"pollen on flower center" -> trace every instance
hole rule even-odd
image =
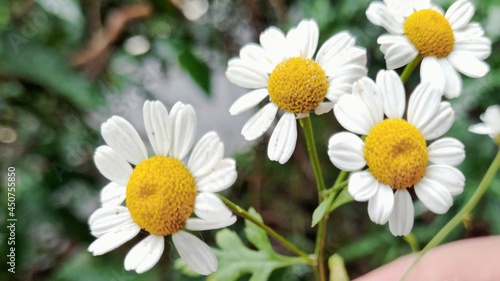
[[[281,109],[295,114],[306,113],[316,108],[324,99],[326,95],[328,87],[328,79],[323,69],[317,63],[310,59],[302,57],[295,57],[286,60],[277,65],[272,72],[268,81],[268,88],[271,100]]]
[[[126,204],[134,221],[142,228],[153,234],[166,236],[175,232],[184,227],[186,221],[193,212],[195,199],[197,192],[195,186],[195,181],[189,170],[178,159],[161,156],[155,156],[142,162],[135,167],[127,185],[126,192]]]
[[[407,18],[404,24],[404,30],[407,37],[418,50],[422,56],[435,56],[439,58],[445,57],[449,55],[453,49],[454,45],[454,38],[453,31],[449,22],[443,15],[436,11],[428,9],[415,12]]]
[[[386,119],[375,126],[369,133],[365,140],[365,145],[364,156],[370,171],[377,180],[394,188],[399,189],[403,189],[408,188],[419,182],[425,173],[427,165],[428,157],[427,147],[425,139],[418,129],[406,121],[401,119]]]

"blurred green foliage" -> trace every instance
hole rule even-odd
[[[239,47],[248,42],[257,42],[259,33],[272,24],[287,30],[305,16],[315,18],[320,26],[320,43],[337,32],[345,29],[356,35],[358,44],[368,49],[370,77],[384,67],[383,56],[376,43],[376,38],[385,31],[368,23],[364,13],[370,1],[286,0],[211,0],[209,12],[197,21],[188,21],[172,2],[165,0],[138,1],[94,0],[17,0],[0,3],[0,129],[1,207],[0,216],[1,280],[204,280],[175,269],[176,252],[168,246],[159,264],[143,276],[123,270],[123,258],[135,240],[104,256],[94,257],[85,250],[92,240],[87,223],[88,214],[97,208],[99,190],[106,183],[94,166],[92,160],[93,150],[102,143],[97,127],[89,122],[89,115],[106,107],[106,92],[123,92],[130,86],[140,87],[142,96],[149,97],[148,87],[141,87],[133,73],[122,73],[114,65],[121,60],[136,64],[149,59],[160,61],[164,72],[172,67],[181,67],[204,92],[210,96],[212,71],[219,66],[225,67],[227,60],[238,53]],[[312,214],[317,206],[314,183],[303,136],[299,135],[297,148],[291,160],[285,166],[269,161],[266,156],[266,140],[257,143],[253,149],[235,156],[238,163],[239,179],[227,196],[244,207],[253,206],[262,216],[265,222],[303,249],[312,251],[316,229],[311,228]],[[477,6],[475,20],[481,22],[494,43],[492,55],[487,60],[492,70],[485,78],[473,80],[465,77],[463,96],[451,102],[457,113],[457,121],[448,135],[458,138],[465,144],[468,159],[459,167],[467,177],[465,192],[455,198],[455,203],[447,214],[434,217],[417,201],[414,234],[423,246],[456,213],[472,194],[493,158],[496,148],[488,137],[470,134],[467,129],[490,104],[500,104],[500,32],[495,31],[498,24],[500,4],[493,1],[474,1]],[[370,223],[365,204],[356,202],[337,207],[330,216],[328,227],[327,254],[339,253],[345,262],[350,276],[356,277],[411,250],[402,239],[392,237],[387,227]],[[500,178],[496,177],[490,189],[468,221],[448,237],[447,241],[476,236],[500,234]],[[16,205],[16,275],[6,271],[7,237],[5,205],[7,201],[5,176],[8,167],[15,167],[17,176]],[[327,139],[340,127],[330,114],[312,119],[327,185],[332,186],[338,172],[329,161],[326,152]],[[298,266],[274,271],[270,280],[309,280],[313,277],[309,269]],[[144,35],[152,46],[145,54],[132,55],[124,49],[126,39],[135,35]],[[236,225],[216,235],[220,247],[230,247],[218,239],[224,235],[236,239],[236,233],[241,234],[244,225],[241,219]],[[141,7],[146,10],[124,22],[114,34],[109,29],[109,20],[118,14],[125,18],[141,11]],[[247,232],[247,239],[260,251],[263,247]],[[413,75],[407,86],[410,91],[418,82],[418,75]],[[206,232],[203,237],[214,245],[214,233]],[[275,251],[287,254],[280,245],[270,240]],[[435,1],[447,8],[452,1]],[[247,275],[236,280],[249,280]],[[223,265],[225,256],[219,253]]]

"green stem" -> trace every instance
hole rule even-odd
[[[403,83],[406,83],[409,78],[415,69],[419,64],[422,60],[422,58],[420,55],[416,55],[418,56],[407,65],[406,66],[401,75],[401,79]]]
[[[299,256],[303,257],[306,261],[307,264],[314,265],[314,261],[308,254],[301,250],[292,243],[265,224],[257,219],[241,207],[231,201],[222,195],[218,194],[219,198],[225,203],[227,207],[231,209],[234,213],[243,218],[250,221],[262,229],[272,237],[274,238],[285,247]]]
[[[405,280],[408,276],[410,272],[427,252],[438,245],[455,227],[459,225],[464,218],[470,213],[477,204],[484,194],[494,177],[496,173],[500,167],[500,149],[496,156],[483,178],[478,187],[472,196],[459,213],[458,213],[443,227],[423,249],[418,255],[410,266],[400,280]]]
[[[326,189],[315,144],[314,136],[310,117],[307,117],[300,119],[300,123],[303,129],[306,141],[307,148],[312,167],[315,177],[318,193],[318,205],[324,200],[323,191]],[[317,259],[317,267],[315,270],[316,278],[322,281],[325,281],[326,273],[324,258],[324,248],[326,236],[326,225],[328,217],[326,213],[319,223],[316,237],[314,253]]]
[[[344,181],[348,174],[348,172],[342,170],[339,174],[334,184],[333,188],[334,188],[338,185],[339,185],[344,182]]]
[[[323,195],[325,198],[330,194],[335,192],[337,193],[339,192],[346,187],[347,187],[349,181],[345,180],[340,182],[336,181],[336,182],[332,187],[332,188],[327,189],[323,191]]]
[[[419,252],[420,248],[416,239],[415,235],[413,233],[407,234],[409,235],[404,236],[404,240],[408,243],[413,253]]]
[[[315,144],[313,132],[312,125],[310,117],[300,119],[300,123],[304,131],[304,136],[305,134],[307,148],[315,178],[318,192],[319,200],[321,203],[322,199],[322,191],[325,190],[325,186],[320,164]]]

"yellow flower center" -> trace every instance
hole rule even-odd
[[[302,57],[295,57],[286,60],[277,65],[272,72],[269,78],[268,84],[268,88],[271,100],[282,110],[296,114],[302,113],[306,113],[314,109],[324,100],[328,87],[328,79],[324,71],[317,63],[310,59]]]
[[[189,170],[185,167],[183,163],[176,159],[162,156],[155,156],[142,162],[136,166],[129,180],[126,190],[126,204],[131,214],[132,218],[140,227],[153,234],[166,236],[175,232],[184,227],[186,221],[193,212],[195,199],[197,192],[195,185],[195,181]]]
[[[443,15],[436,11],[432,10],[420,10],[410,15],[406,20],[404,24],[404,30],[407,37],[419,51],[421,56],[435,56],[439,58],[445,57],[449,55],[453,49],[454,45],[454,40],[453,31],[449,22]]]
[[[418,129],[406,121],[401,119],[386,119],[375,126],[369,133],[365,140],[365,145],[364,156],[371,172],[378,181],[397,189],[403,189],[408,188],[419,182],[425,173],[427,165],[428,157],[427,147],[425,139]]]

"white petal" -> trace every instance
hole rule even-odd
[[[179,231],[172,234],[172,239],[175,246],[180,256],[189,267],[194,271],[202,275],[208,275],[216,271],[218,267],[218,263],[216,258],[214,254],[208,245],[195,236],[189,233],[183,231]]]
[[[187,166],[189,169],[193,177],[200,177],[205,175],[209,173],[214,167],[218,163],[223,159],[224,151],[224,146],[216,132],[207,132],[199,141],[194,148],[191,155]]]
[[[352,47],[348,47],[344,49],[338,51],[334,54],[326,54],[324,55],[320,64],[325,70],[325,73],[335,73],[335,70],[350,65],[354,65],[365,68],[367,61],[366,53],[366,49],[360,47],[354,46]],[[338,76],[340,74],[335,74]]]
[[[383,34],[377,39],[377,43],[381,45],[380,47],[381,51],[385,54],[387,53],[388,49],[394,46],[401,46],[406,45],[406,46],[414,48],[416,53],[412,58],[413,59],[418,54],[418,50],[416,49],[406,36],[402,35]]]
[[[444,12],[441,10],[435,8],[440,8],[438,7],[433,5],[431,1],[432,0],[410,0],[404,3],[408,3],[417,11],[425,9],[432,9],[436,10],[440,13],[444,15]],[[400,0],[396,0],[394,1],[398,1]]]
[[[295,56],[300,56],[308,58],[312,58],[316,50],[318,42],[319,35],[319,31],[318,26],[315,20],[302,20],[296,28],[292,28],[288,33],[286,37],[287,42],[293,49],[297,48],[299,52]]]
[[[124,267],[127,271],[131,270],[135,270],[139,274],[143,273],[147,271],[153,267],[159,260],[164,250],[164,237],[156,235],[150,235],[144,239],[137,244],[130,250],[126,256],[124,263]]]
[[[437,111],[433,117],[429,120],[430,121],[419,129],[422,134],[426,140],[432,140],[437,138],[445,134],[452,126],[455,119],[454,112],[451,106],[448,102],[441,102]]]
[[[398,40],[392,43],[384,40],[383,34],[377,41],[381,46],[381,51],[384,53],[384,57],[386,61],[386,65],[388,70],[396,69],[406,65],[412,61],[418,55],[418,51],[408,40],[404,40],[404,38],[398,38]],[[401,36],[397,35],[396,38]],[[385,36],[391,36],[390,34]]]
[[[454,30],[455,45],[456,44],[462,42],[462,41],[473,40],[477,39],[484,36],[484,31],[480,23],[474,22],[472,22],[463,28],[459,30]]]
[[[100,193],[100,201],[103,207],[112,206],[116,206],[120,205],[124,202],[126,194],[126,187],[117,183],[114,182],[110,182],[110,183],[103,187],[103,188]]]
[[[369,199],[368,204],[368,213],[371,220],[375,223],[383,225],[388,221],[390,217],[393,210],[394,204],[394,194],[392,189],[387,185],[378,182],[378,187],[376,193]]]
[[[451,26],[453,30],[459,29],[467,25],[470,21],[475,13],[475,9],[472,3],[467,0],[458,0],[452,4],[445,14],[445,18],[449,21]]]
[[[228,68],[226,72],[226,76],[228,80],[237,85],[241,87],[250,88],[260,88],[267,87],[268,75],[264,71],[259,69],[259,65],[246,61],[239,59],[233,59],[228,62]]]
[[[352,84],[339,82],[334,80],[329,82],[329,87],[327,91],[326,98],[335,104],[336,104],[341,96],[351,94],[352,88]]]
[[[269,159],[273,161],[277,161],[281,164],[286,163],[290,158],[295,148],[297,137],[297,122],[293,113],[289,113],[287,112],[281,117],[270,138],[267,151]]]
[[[464,146],[459,140],[452,138],[443,138],[433,142],[433,143],[428,146],[428,150],[429,160],[431,163],[438,164],[457,166],[462,163],[465,158],[465,153]]]
[[[345,61],[342,62],[345,64],[350,63],[359,65],[364,66],[366,66],[367,62],[367,50],[363,47],[354,46],[346,50],[348,54]]]
[[[194,231],[198,231],[211,230],[223,228],[232,225],[236,222],[237,218],[236,216],[232,216],[230,217],[225,219],[213,221],[196,218],[191,218],[187,219],[185,227],[186,229]]]
[[[321,115],[327,113],[333,109],[334,103],[332,102],[323,102],[315,108],[314,111],[316,115]]]
[[[445,188],[442,184],[436,181],[429,179],[424,176],[420,181],[416,184],[414,189],[416,194],[420,200],[428,209],[437,214],[442,214],[446,213],[453,203],[453,199],[449,190]]]
[[[351,133],[345,132],[341,132],[332,136],[329,141],[328,146],[328,154],[331,161],[336,167],[342,170],[347,171],[357,171],[361,169],[366,166],[366,162],[364,158],[364,144],[362,140],[357,136]]]
[[[473,38],[456,42],[454,46],[454,51],[461,53],[467,53],[471,54],[478,59],[483,60],[487,58],[491,54],[492,44],[490,39],[486,37],[476,37],[478,38]]]
[[[383,101],[382,97],[378,91],[377,86],[374,81],[367,77],[363,77],[353,84],[352,95],[357,96],[362,100],[365,105],[369,105],[367,107],[373,120],[376,124],[384,120],[384,116]]]
[[[101,236],[88,246],[88,251],[93,253],[94,257],[95,256],[101,255],[113,250],[122,245],[133,238],[139,233],[141,229],[138,225],[134,223],[130,223],[120,228],[106,233],[105,235]]]
[[[227,219],[234,215],[232,213],[228,208],[222,201],[218,196],[212,193],[203,192],[196,195],[195,201],[194,212],[199,218],[206,220],[214,221],[222,219]]]
[[[445,78],[446,83],[444,91],[444,96],[449,99],[457,97],[461,94],[462,88],[462,79],[459,74],[451,65],[447,59],[440,59],[439,62]]]
[[[488,107],[485,113],[481,114],[480,118],[484,123],[475,124],[469,127],[469,131],[474,133],[481,134],[488,134],[491,138],[496,139],[500,134],[500,105],[493,105]]]
[[[410,124],[414,125],[417,129],[421,130],[426,124],[430,122],[430,119],[434,117],[439,107],[441,100],[441,94],[438,90],[434,88],[428,82],[423,84],[419,84],[411,95],[409,100],[408,105],[407,119]]]
[[[462,193],[464,188],[465,182],[465,177],[461,171],[454,167],[446,165],[431,165],[426,168],[425,177],[432,180],[436,181],[443,185],[452,195],[457,195]]]
[[[269,103],[261,109],[247,121],[243,127],[241,132],[245,139],[249,141],[254,140],[263,135],[271,125],[275,118],[278,108],[275,104]]]
[[[109,146],[99,146],[96,150],[94,157],[94,162],[97,168],[102,175],[111,181],[113,181],[121,185],[126,186],[128,182],[130,176],[132,172],[132,168],[122,156],[116,152]]]
[[[268,50],[278,47],[275,45],[279,45],[285,43],[285,35],[280,29],[273,26],[268,28],[263,32],[260,35],[259,41],[263,48]]]
[[[101,133],[105,142],[126,160],[134,165],[138,164],[147,158],[147,151],[139,135],[132,125],[129,122],[122,118],[117,116],[113,116],[101,125]]]
[[[335,116],[340,124],[346,129],[357,134],[366,135],[376,124],[371,115],[368,107],[373,105],[365,105],[359,97],[351,95],[343,95],[334,107],[334,112]]]
[[[169,155],[181,160],[189,153],[194,141],[196,130],[196,113],[191,105],[186,105],[178,101],[173,107],[168,122],[168,132],[171,134],[170,139],[170,150]]]
[[[376,83],[383,97],[384,105],[384,111],[386,116],[391,119],[398,118],[402,118],[405,110],[405,106],[406,100],[405,90],[402,82],[397,73],[393,71],[388,71],[382,70],[378,72],[376,79]]]
[[[325,73],[329,78],[330,83],[335,83],[333,82],[341,81],[341,83],[347,83],[351,84],[353,83],[362,77],[366,76],[367,72],[367,68],[363,65],[352,64],[348,64],[343,66],[337,67],[331,67],[329,64],[325,69]]]
[[[423,8],[428,8],[428,1],[414,0],[384,0],[384,2],[392,13],[396,15],[400,15],[406,18],[407,17],[412,14],[415,10],[419,10]]]
[[[340,32],[329,38],[320,48],[316,57],[316,60],[320,66],[324,67],[329,64],[333,57],[335,57],[338,53],[347,48],[354,46],[355,42],[355,38],[347,32]]]
[[[266,51],[271,58],[273,64],[277,64],[285,55],[283,52],[283,46],[287,46],[286,41],[285,34],[279,29],[273,26],[268,28],[260,34],[259,40],[261,45]]]
[[[355,200],[362,202],[367,201],[374,196],[377,191],[381,185],[373,176],[372,174],[366,171],[356,172],[351,174],[349,178],[348,187],[348,191]]]
[[[236,167],[236,162],[232,159],[223,159],[213,167],[212,171],[206,175],[200,178],[196,178],[197,186],[197,190],[201,192],[210,192],[214,193],[226,189],[232,185],[236,180],[237,176]]]
[[[469,126],[468,130],[473,133],[477,134],[481,134],[490,135],[494,134],[496,132],[489,126],[488,126],[484,123],[480,123],[478,124],[477,124]]]
[[[478,59],[471,54],[462,52],[453,52],[448,55],[448,59],[452,66],[460,72],[465,75],[474,78],[479,78],[485,76],[489,72],[490,68],[488,64]]]
[[[444,91],[446,84],[446,78],[443,69],[442,69],[437,57],[432,56],[428,56],[423,58],[420,69],[420,74],[422,83],[431,83],[435,88],[439,90],[440,93],[444,93]]]
[[[168,115],[168,111],[162,103],[158,101],[145,101],[143,109],[143,115],[145,126],[148,136],[150,142],[157,156],[158,155],[167,156],[169,149],[169,134],[167,130]]]
[[[126,207],[122,206],[107,206],[98,209],[90,215],[88,222],[91,232],[91,234],[97,237],[101,237],[107,233],[124,227],[134,223],[131,217],[130,213]]]
[[[492,129],[494,133],[500,133],[500,105],[491,105],[493,106],[489,106],[485,112],[485,113],[481,114],[480,119],[488,126]]]
[[[384,27],[388,31],[393,34],[404,34],[403,24],[404,24],[402,16],[397,16],[391,13],[388,7],[381,2],[377,1],[373,1],[369,6],[366,12],[366,15],[369,21],[376,25]]]
[[[248,110],[253,107],[260,103],[265,98],[269,95],[268,89],[266,88],[264,89],[260,89],[252,91],[244,95],[234,102],[232,106],[230,107],[229,111],[231,115],[237,115]]]
[[[239,55],[240,55],[241,60],[248,62],[249,65],[255,65],[265,73],[271,73],[274,67],[272,62],[268,56],[267,52],[259,45],[254,43],[250,43],[241,48]]]
[[[396,190],[394,197],[394,206],[393,211],[389,220],[389,226],[391,233],[395,236],[399,236],[408,235],[411,231],[414,221],[414,210],[412,200],[410,195],[407,190],[403,189],[404,190]]]

